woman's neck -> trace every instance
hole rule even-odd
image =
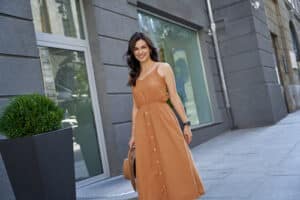
[[[148,60],[142,63],[140,63],[142,70],[146,70],[147,72],[147,69],[151,68],[155,62],[153,60],[149,59]]]

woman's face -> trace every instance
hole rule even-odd
[[[148,61],[146,60],[150,59],[150,51],[151,51],[148,45],[144,40],[141,39],[137,41],[134,48],[134,55],[137,60],[142,63],[143,62]]]

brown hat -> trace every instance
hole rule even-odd
[[[124,159],[123,164],[123,174],[125,178],[131,180],[131,183],[134,190],[136,191],[136,171],[135,154],[135,147],[131,148],[130,148],[128,152],[128,157]]]

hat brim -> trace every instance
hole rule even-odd
[[[123,174],[126,179],[130,180],[133,188],[136,192],[136,161],[135,152],[135,148],[130,148],[128,152],[128,156],[125,160],[124,158],[123,167]]]

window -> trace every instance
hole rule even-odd
[[[80,6],[80,0],[55,0],[51,1],[47,0],[32,0],[32,8],[33,12],[34,24],[36,32],[40,32],[56,34],[63,35],[68,37],[72,37],[76,38],[85,39],[83,28],[82,16]]]
[[[294,52],[296,56],[296,60],[299,61],[300,61],[300,50],[298,40],[296,31],[292,22],[289,23],[291,36],[292,40],[292,44]]]
[[[190,120],[193,126],[197,126],[211,123],[213,119],[211,105],[207,85],[200,47],[200,44],[197,32],[191,29],[185,27],[156,17],[139,11],[138,16],[140,30],[148,35],[153,41],[159,52],[160,60],[169,63],[172,67],[175,75],[177,91],[182,101],[188,117]]]
[[[89,50],[89,44],[85,33],[82,9],[82,2],[78,0],[31,0],[34,24],[41,63],[45,94],[49,97],[55,100],[64,111],[64,118],[62,122],[63,127],[73,127],[73,145],[75,164],[75,174],[76,180],[82,180],[93,177],[104,177],[108,176],[108,167],[105,149],[104,137],[102,131],[101,117],[99,111],[92,66]]]

